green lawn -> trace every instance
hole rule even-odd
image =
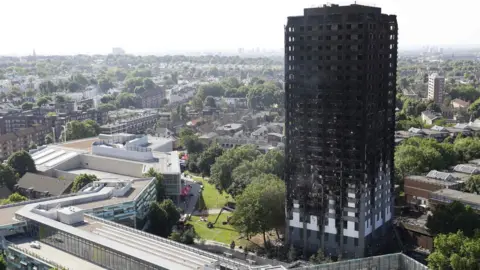
[[[204,189],[198,203],[197,210],[211,209],[222,208],[228,201],[234,202],[234,199],[230,195],[225,192],[219,193],[217,189],[205,179],[205,180],[200,177],[192,176],[195,181],[201,181],[204,187]]]
[[[237,247],[246,244],[248,240],[239,239],[240,235],[231,225],[223,225],[222,222],[226,221],[228,216],[231,216],[231,213],[222,213],[219,218],[217,222],[214,226],[214,228],[210,229],[207,226],[207,222],[200,220],[200,217],[196,216],[192,216],[189,223],[193,225],[197,234],[203,239],[207,240],[211,240],[219,242],[230,245],[231,241],[235,241]],[[208,221],[213,223],[218,215],[208,215]]]

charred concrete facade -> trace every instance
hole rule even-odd
[[[380,8],[357,5],[343,6],[332,5],[316,8],[306,8],[303,16],[289,17],[285,30],[286,152],[286,185],[287,241],[307,253],[323,249],[327,255],[349,258],[358,258],[377,253],[383,248],[384,236],[391,235],[393,180],[393,169],[397,50],[397,25],[396,16],[382,14]]]

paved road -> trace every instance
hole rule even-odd
[[[200,189],[201,189],[199,184],[195,183],[191,178],[183,177],[183,174],[182,176],[182,180],[186,182],[185,183],[186,185],[190,184],[192,187],[190,193],[191,194],[193,194],[193,196],[188,196],[186,206],[185,203],[181,203],[181,206],[184,211],[189,214],[193,212],[195,209],[196,204],[199,198],[200,192],[199,194]]]

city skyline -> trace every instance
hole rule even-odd
[[[30,55],[35,48],[38,55],[65,54],[103,54],[111,52],[112,47],[123,47],[128,53],[141,54],[155,54],[171,52],[235,51],[239,48],[260,48],[279,50],[283,43],[283,27],[286,23],[286,16],[302,14],[304,8],[326,5],[326,1],[303,0],[292,2],[253,1],[247,0],[237,4],[228,3],[217,0],[198,2],[187,0],[166,3],[146,0],[132,1],[108,1],[94,2],[90,0],[84,1],[41,1],[21,0],[2,3],[3,10],[12,10],[0,18],[0,24],[10,26],[3,29],[3,35],[8,42],[0,43],[0,55]],[[469,7],[459,12],[450,14],[451,18],[447,21],[435,14],[448,14],[452,6],[447,2],[421,1],[412,1],[377,0],[379,1],[357,1],[358,4],[380,6],[384,14],[397,14],[399,21],[399,51],[430,44],[454,47],[459,44],[480,44],[480,29],[473,21],[476,3],[466,0],[457,1],[457,7]],[[333,3],[343,5],[355,2],[342,0]],[[434,6],[436,12],[424,13]],[[19,12],[27,19],[17,19]],[[459,25],[469,25],[460,29]]]

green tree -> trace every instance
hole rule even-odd
[[[32,158],[29,153],[23,150],[11,154],[6,163],[18,173],[19,177],[21,177],[27,172],[35,173],[37,171],[36,168],[35,164]]]
[[[48,80],[40,83],[39,86],[40,93],[47,95],[52,93],[56,92],[58,88],[52,81]]]
[[[204,105],[206,106],[213,107],[211,108],[216,108],[216,104],[215,100],[212,96],[208,96],[205,98]]]
[[[235,168],[232,173],[232,183],[226,191],[234,197],[242,193],[245,188],[249,185],[254,178],[262,174],[271,174],[275,175],[280,178],[283,178],[285,161],[283,152],[276,150],[272,150],[263,155],[259,155],[256,159],[252,161],[248,160],[243,161],[240,165]]]
[[[283,226],[285,218],[284,213],[285,183],[275,176],[263,174],[252,181],[252,182],[236,200],[236,209],[232,217],[232,223],[235,228],[246,235],[254,235],[262,232],[265,245],[267,245],[266,232]]]
[[[150,168],[144,175],[148,177],[155,177],[156,197],[158,202],[164,201],[166,193],[165,187],[163,183],[163,175],[159,172],[155,171],[155,169],[154,168]]]
[[[255,146],[249,145],[246,145],[231,149],[224,152],[221,156],[216,158],[215,164],[211,167],[210,180],[218,188],[222,190],[228,190],[228,189],[232,183],[232,172],[239,164],[245,160],[254,160],[259,154]]]
[[[203,175],[209,176],[211,167],[215,162],[215,159],[223,154],[224,151],[222,147],[216,143],[214,143],[209,146],[206,150],[201,153],[197,162],[197,164],[198,168]]]
[[[76,92],[82,89],[83,89],[82,85],[76,82],[72,81],[67,83],[67,89],[71,92]]]
[[[187,150],[189,154],[192,153],[199,153],[203,150],[204,146],[203,144],[200,140],[197,135],[194,134],[193,130],[192,130],[188,128],[185,128],[181,130],[179,135],[180,143]]]
[[[95,135],[101,134],[100,133],[100,127],[96,121],[89,119],[85,120],[83,122],[84,125],[87,125],[87,129],[89,128],[88,125],[89,126],[95,130]]]
[[[148,230],[151,233],[160,236],[164,237],[168,237],[169,236],[171,232],[171,228],[169,228],[168,215],[165,209],[161,208],[159,202],[152,202],[150,207],[149,218],[150,224]]]
[[[100,99],[101,103],[102,103],[106,104],[110,102],[115,101],[115,97],[112,95],[105,95]]]
[[[171,234],[173,226],[175,226],[180,218],[180,211],[170,199],[168,199],[161,202],[153,202],[150,208],[149,218],[150,222],[149,231],[154,234],[164,237],[167,237]]]
[[[30,102],[26,102],[21,105],[22,110],[31,110],[33,107],[34,105],[35,104]]]
[[[466,162],[473,159],[480,158],[480,140],[476,138],[467,137],[465,138],[457,138],[454,143],[454,149],[458,156],[460,161],[464,161]]]
[[[474,194],[479,194],[480,190],[480,175],[472,175],[465,183],[464,190],[465,192],[476,193]]]
[[[40,107],[49,103],[49,99],[46,98],[46,97],[42,97],[38,99],[37,102],[37,106]]]
[[[66,101],[66,100],[65,96],[61,95],[56,95],[55,98],[55,103],[65,103]]]
[[[101,104],[98,106],[98,110],[104,112],[113,111],[117,109],[115,105],[109,103],[107,104]]]
[[[439,143],[432,139],[426,139],[417,137],[413,137],[406,140],[396,147],[395,152],[395,172],[397,180],[401,180],[405,176],[411,174],[418,174],[430,171],[431,170],[441,170],[456,163],[458,155],[451,144],[445,143]]]
[[[114,86],[110,79],[104,77],[98,80],[98,85],[101,91],[105,92],[114,87]]]
[[[0,270],[7,270],[7,263],[5,259],[5,255],[1,254],[0,255]]]
[[[7,201],[10,203],[15,203],[24,201],[28,200],[28,198],[16,192],[8,196]]]
[[[73,140],[92,137],[97,136],[100,132],[100,128],[98,124],[94,121],[92,120],[86,120],[82,122],[76,120],[72,121],[71,121],[66,124],[67,130],[67,140]]]
[[[119,94],[116,99],[116,103],[118,108],[127,108],[131,106],[135,107],[137,104],[137,100],[135,95],[130,93],[123,92]]]
[[[434,234],[449,233],[453,233],[459,230],[463,231],[464,234],[469,237],[474,235],[476,229],[480,227],[480,216],[476,214],[474,210],[468,206],[464,206],[461,202],[455,201],[450,204],[446,205],[439,205],[434,209],[433,214],[428,216],[426,225],[430,232]]]
[[[476,118],[480,117],[480,98],[476,100],[469,106],[467,111],[474,117]]]
[[[427,258],[429,269],[440,269],[465,270],[478,269],[480,268],[478,262],[480,259],[480,240],[478,236],[470,238],[465,236],[461,231],[448,234],[440,234],[435,237],[434,242],[434,251]]]
[[[125,80],[125,88],[128,92],[133,93],[135,88],[141,86],[143,86],[143,78],[135,77],[131,77]]]
[[[2,164],[0,164],[0,186],[6,186],[9,190],[13,191],[14,190],[14,186],[17,184],[18,180],[18,175],[14,169],[8,165]]]
[[[205,100],[207,96],[218,97],[220,97],[224,95],[225,91],[225,89],[222,84],[218,83],[211,83],[209,84],[204,84],[200,86],[197,92],[196,96],[201,100]]]
[[[79,191],[84,187],[90,183],[100,180],[95,176],[97,175],[89,174],[81,174],[77,176],[76,176],[72,185],[71,192],[74,193]]]

